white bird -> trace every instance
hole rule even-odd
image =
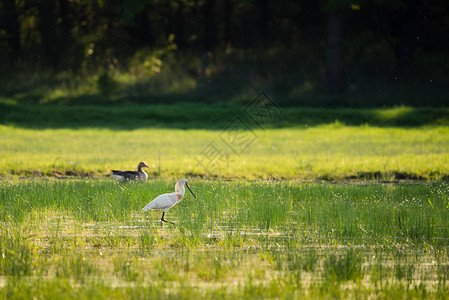
[[[164,219],[165,213],[172,207],[182,200],[185,194],[184,184],[189,190],[195,199],[196,197],[188,185],[186,179],[180,179],[175,185],[175,193],[168,193],[160,195],[151,201],[142,209],[143,211],[154,210],[158,209],[163,211],[162,218],[161,216],[161,221],[170,223],[175,224],[171,222]]]

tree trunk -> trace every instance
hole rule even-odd
[[[58,0],[59,8],[59,16],[61,20],[60,30],[61,34],[60,34],[66,41],[70,41],[71,37],[71,23],[69,17],[69,1],[67,0]]]
[[[6,16],[5,24],[7,36],[7,43],[10,50],[9,56],[10,62],[11,67],[15,67],[22,53],[21,40],[20,29],[20,25],[18,19],[18,14],[16,5],[15,0],[5,0],[4,5],[5,16]]]
[[[64,69],[77,69],[77,64],[75,59],[76,55],[73,54],[72,48],[73,42],[71,30],[71,22],[69,17],[70,5],[69,0],[58,0],[58,5],[59,7],[57,16],[60,21],[56,32],[57,40],[55,43],[59,51],[60,65],[64,65]]]
[[[269,29],[270,15],[270,9],[269,0],[260,0],[256,2],[257,4],[257,32],[258,42],[262,45],[267,45],[270,41]]]
[[[148,46],[154,44],[154,38],[151,24],[150,19],[148,15],[148,10],[144,9],[137,13],[135,17],[132,25],[126,27],[129,35],[132,39],[134,44],[138,47]]]
[[[175,41],[178,47],[183,49],[186,45],[185,30],[184,31],[185,26],[184,13],[185,13],[184,9],[184,5],[182,1],[179,1],[176,13]]]
[[[343,91],[344,87],[343,82],[342,60],[343,48],[342,35],[341,22],[341,18],[338,12],[334,11],[329,11],[327,17],[326,49],[325,74],[325,86],[327,91],[331,93],[335,93]]]
[[[54,12],[55,6],[55,2],[51,0],[42,0],[37,2],[37,7],[39,14],[39,19],[38,26],[41,38],[41,45],[43,49],[43,54],[45,63],[51,65],[55,70],[59,64],[59,54],[57,44],[56,20]]]
[[[231,44],[231,30],[232,20],[233,8],[234,4],[232,0],[225,0],[224,7],[224,42],[226,45]]]
[[[215,10],[216,0],[206,0],[204,6],[204,15],[205,21],[204,26],[205,24],[204,33],[204,51],[210,51],[214,49],[216,45],[217,41],[217,24],[215,18]]]
[[[408,6],[405,10],[400,13],[398,17],[399,25],[397,52],[397,59],[399,71],[403,75],[409,75],[410,71],[413,66],[413,60],[414,36],[415,19],[416,5],[416,0],[408,1]]]

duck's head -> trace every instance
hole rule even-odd
[[[138,168],[143,168],[144,167],[149,168],[149,166],[144,162],[140,162],[138,166]]]

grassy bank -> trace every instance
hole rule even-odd
[[[227,130],[181,129],[159,129],[145,128],[130,130],[98,128],[70,129],[28,129],[11,126],[0,126],[0,173],[3,177],[32,176],[51,176],[102,177],[112,169],[134,169],[139,161],[146,161],[151,167],[148,171],[151,177],[191,177],[264,179],[274,178],[308,180],[375,179],[404,179],[437,180],[449,178],[449,127],[389,128],[366,126],[345,126],[338,122],[328,125],[275,129],[255,129],[243,131],[239,135],[246,143],[237,144]]]
[[[242,298],[250,299],[273,298],[303,299],[308,298],[446,298],[448,291],[448,243],[447,184],[355,185],[308,184],[263,182],[221,182],[191,181],[190,186],[198,196],[196,200],[189,196],[167,213],[166,218],[177,223],[160,225],[160,212],[143,213],[140,209],[154,196],[173,189],[173,181],[153,181],[149,184],[118,184],[112,181],[43,181],[1,182],[0,296],[9,299],[36,297],[49,298],[84,298],[111,299],[127,297],[137,299],[150,297],[166,299],[179,298],[218,297],[223,299]]]
[[[250,127],[257,127],[245,113],[245,106],[226,103],[209,104],[197,103],[176,103],[154,105],[144,104],[101,102],[96,105],[54,105],[22,104],[11,99],[2,98],[0,102],[0,124],[28,128],[71,128],[75,129],[95,127],[119,129],[160,128],[199,129],[206,129],[223,130],[235,117],[240,117],[246,121]],[[294,107],[282,106],[280,112],[264,119],[264,128],[284,128],[314,126],[333,123],[337,121],[342,124],[353,126],[367,125],[379,127],[410,127],[433,126],[449,126],[449,108],[424,108],[402,107],[373,109],[369,108],[352,109],[348,108],[326,108]],[[248,98],[245,104],[249,103],[254,98]]]

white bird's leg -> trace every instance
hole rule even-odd
[[[162,220],[165,213],[164,211],[161,218],[161,229],[163,225],[163,224]]]
[[[165,213],[165,212],[164,210],[161,218],[161,221],[173,224],[174,226],[175,224],[175,223],[168,221],[164,219]],[[162,226],[162,223],[161,224]]]

